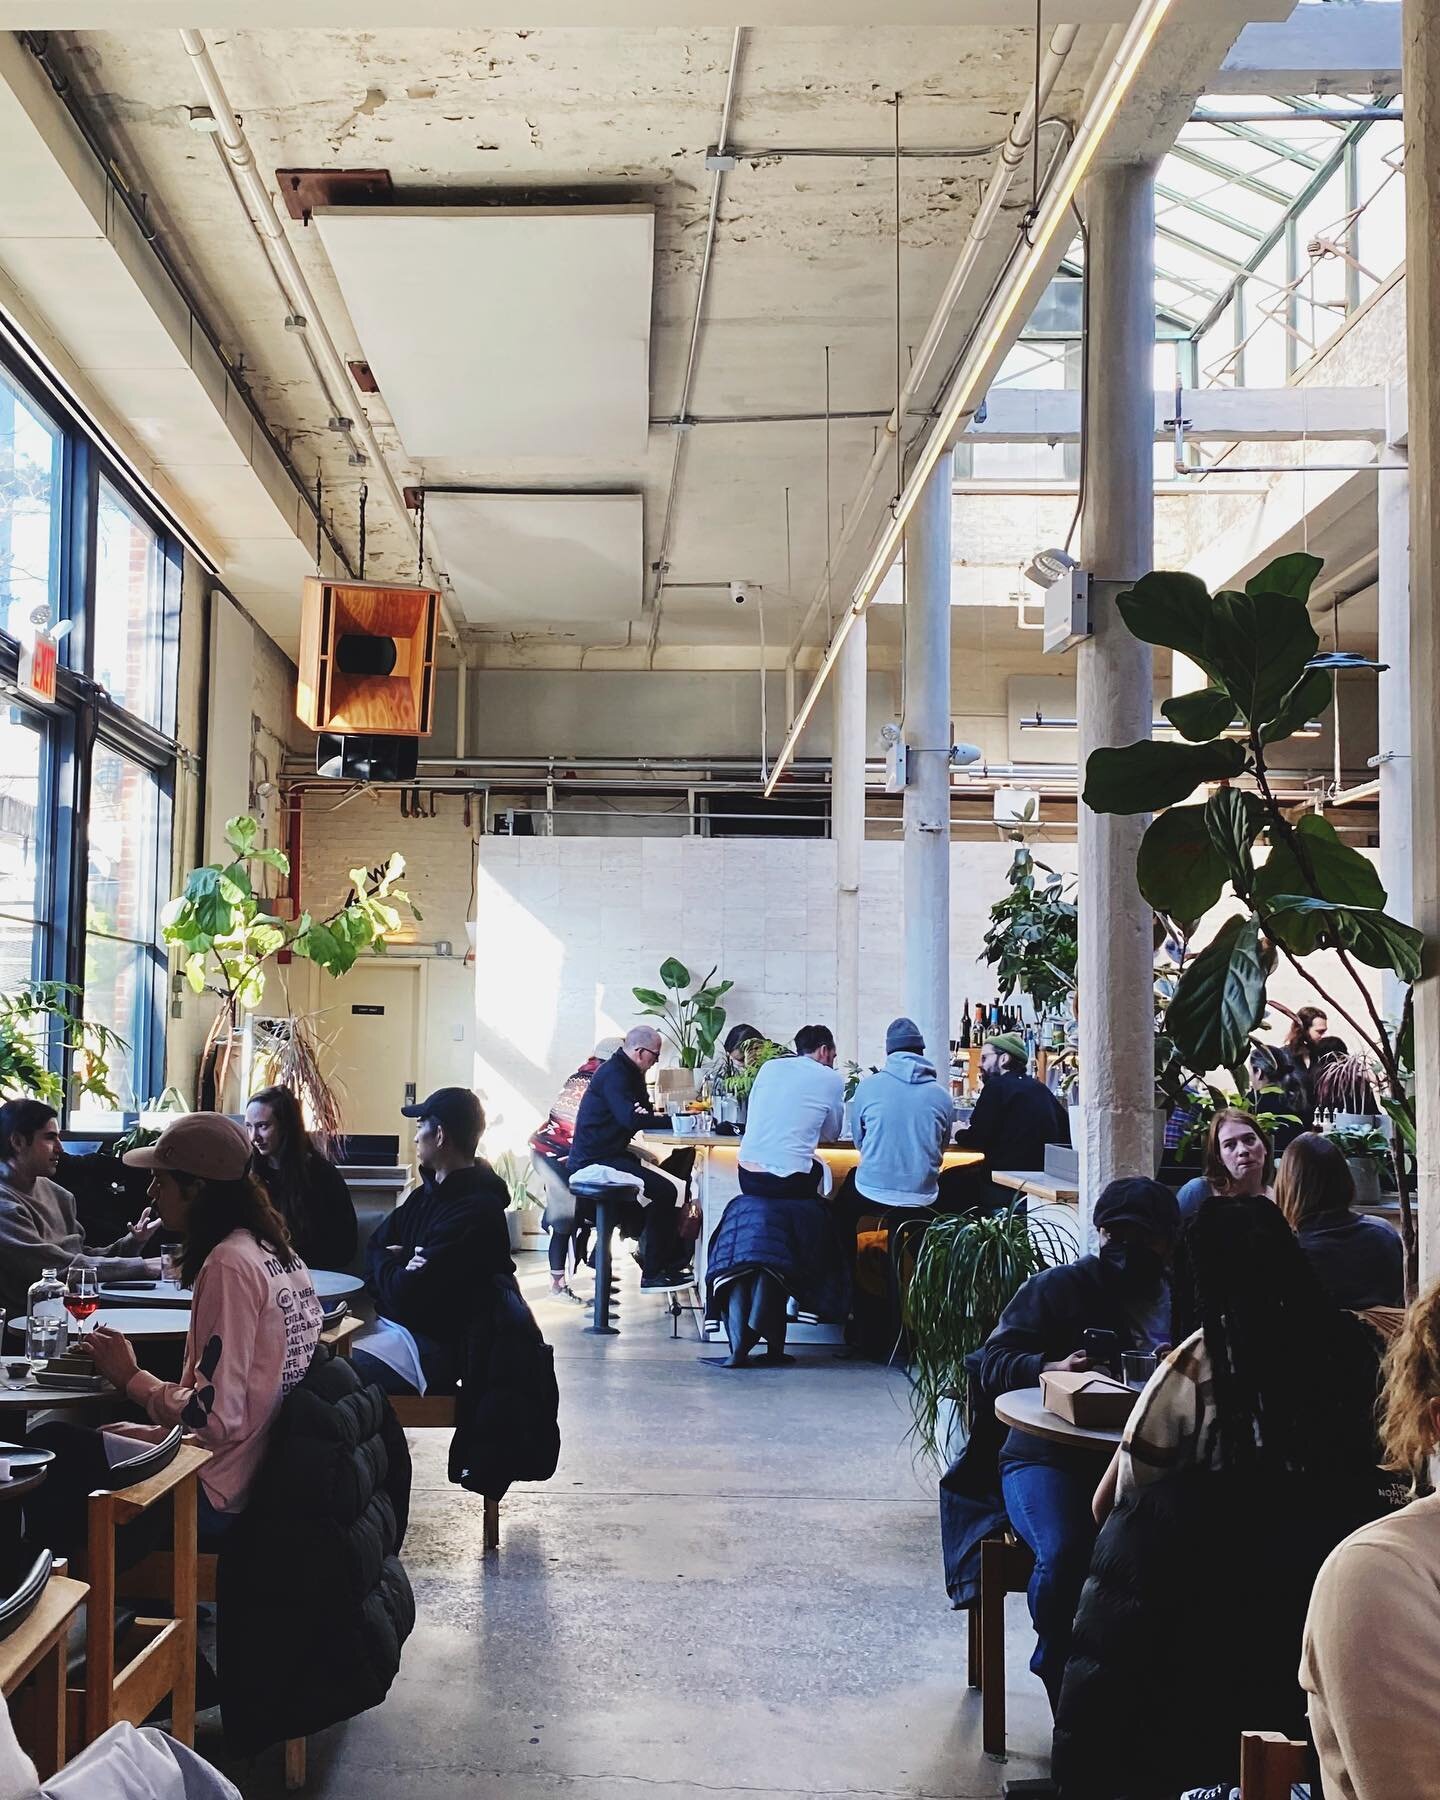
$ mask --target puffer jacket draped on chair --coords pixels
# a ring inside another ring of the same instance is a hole
[[[849,1302],[848,1274],[828,1205],[816,1197],[772,1198],[740,1193],[728,1203],[711,1237],[706,1262],[707,1316],[718,1319],[722,1303],[718,1294],[727,1276],[762,1267],[772,1273],[801,1309],[826,1320],[844,1320]]]
[[[405,1437],[379,1387],[363,1385],[348,1361],[321,1353],[280,1408],[245,1514],[225,1542],[218,1564],[218,1645],[222,1716],[228,1744],[239,1755],[253,1754],[273,1742],[312,1734],[381,1703],[399,1669],[401,1649],[416,1620],[413,1596],[398,1554],[407,1522],[411,1471]]]

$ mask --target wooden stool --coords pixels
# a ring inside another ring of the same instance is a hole
[[[1034,1558],[1028,1547],[1007,1529],[981,1540],[981,1571],[979,1599],[969,1609],[969,1685],[980,1691],[982,1700],[982,1742],[985,1753],[998,1760],[1006,1759],[1006,1690],[1004,1640],[1006,1595],[1026,1592],[1034,1567]]]
[[[89,1591],[85,1583],[53,1572],[33,1611],[0,1645],[0,1691],[9,1701],[33,1674],[27,1705],[17,1723],[17,1735],[36,1765],[41,1781],[48,1780],[67,1760],[66,1699],[66,1645],[71,1626]],[[56,1562],[53,1569],[64,1571],[65,1562]]]
[[[455,1429],[455,1401],[453,1393],[435,1396],[388,1396],[398,1422],[406,1429]],[[498,1551],[500,1544],[500,1500],[484,1497],[482,1540],[485,1552]]]
[[[1241,1800],[1289,1800],[1293,1785],[1307,1781],[1309,1773],[1309,1748],[1306,1743],[1288,1739],[1283,1734],[1271,1732],[1243,1732],[1241,1738],[1241,1760],[1240,1789]]]
[[[91,1493],[88,1503],[88,1543],[84,1570],[91,1589],[87,1612],[83,1745],[91,1742],[112,1725],[123,1720],[140,1726],[165,1696],[171,1697],[171,1736],[190,1747],[194,1740],[197,1581],[196,1486],[199,1471],[210,1459],[210,1452],[192,1444],[182,1444],[171,1463],[150,1479],[124,1489]],[[115,1603],[120,1590],[116,1566],[116,1531],[168,1498],[173,1507],[168,1616],[137,1618],[127,1639],[128,1661],[116,1668]]]
[[[351,1353],[351,1340],[366,1328],[365,1321],[350,1313],[322,1331],[319,1342],[331,1351],[332,1356],[339,1356],[349,1361]]]

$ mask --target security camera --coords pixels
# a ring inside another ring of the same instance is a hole
[[[747,597],[746,584],[739,581],[731,581],[730,586],[730,596],[735,605],[742,605],[746,603]]]

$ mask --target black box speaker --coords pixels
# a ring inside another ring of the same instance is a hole
[[[316,764],[317,774],[323,777],[356,781],[396,781],[413,780],[417,773],[419,740],[415,737],[396,737],[365,734],[340,734],[320,733],[317,739]]]

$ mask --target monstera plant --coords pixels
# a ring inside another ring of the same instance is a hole
[[[1151,572],[1116,601],[1131,634],[1189,658],[1207,677],[1204,689],[1173,697],[1161,706],[1179,741],[1148,740],[1093,752],[1086,765],[1083,801],[1097,813],[1156,813],[1139,846],[1136,879],[1147,902],[1183,929],[1216,905],[1228,883],[1238,905],[1209,943],[1186,961],[1165,1011],[1164,1032],[1186,1067],[1199,1076],[1224,1065],[1241,1088],[1250,1039],[1265,1013],[1267,973],[1283,960],[1309,985],[1331,1018],[1344,1018],[1380,1071],[1383,1103],[1406,1147],[1414,1146],[1414,1104],[1406,1081],[1413,1034],[1409,986],[1420,974],[1422,934],[1386,912],[1387,895],[1374,867],[1315,812],[1293,818],[1275,797],[1268,760],[1271,749],[1331,706],[1333,676],[1315,663],[1319,645],[1306,602],[1321,561],[1298,553],[1273,561],[1241,591],[1208,592],[1200,579],[1185,573]],[[1402,1017],[1387,1021],[1370,995],[1361,966],[1394,972],[1407,985]],[[1396,1156],[1408,1287],[1413,1293],[1417,1270],[1416,1234],[1406,1158]],[[1327,989],[1312,958],[1327,949],[1352,978],[1359,998],[1346,1006]]]

